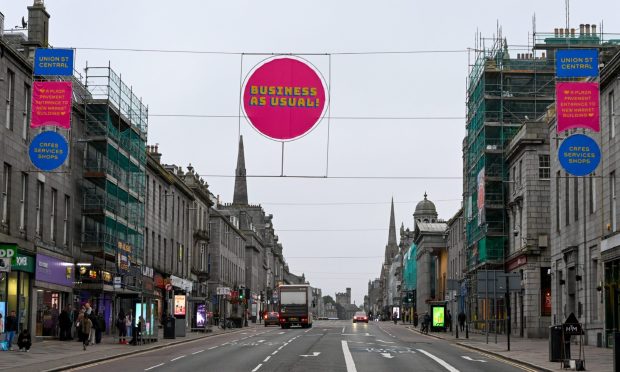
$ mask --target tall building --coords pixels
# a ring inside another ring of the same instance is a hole
[[[494,39],[481,42],[475,49],[474,63],[470,68],[467,85],[467,132],[463,148],[464,193],[466,228],[465,242],[467,254],[468,286],[468,308],[466,312],[474,319],[482,320],[489,317],[489,299],[478,296],[477,279],[479,271],[499,269],[503,270],[509,233],[505,205],[505,184],[508,180],[507,153],[506,146],[527,119],[539,117],[554,100],[554,62],[543,54],[539,57],[528,53],[510,53],[508,45],[500,33]]]

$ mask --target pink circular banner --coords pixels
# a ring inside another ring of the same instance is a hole
[[[285,56],[278,56],[266,60],[258,64],[248,75],[242,89],[243,93],[243,110],[246,117],[254,128],[262,134],[271,139],[279,141],[289,141],[297,139],[311,131],[319,122],[327,109],[326,94],[327,90],[324,81],[316,69],[308,62],[297,57]]]

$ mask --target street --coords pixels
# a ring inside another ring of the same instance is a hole
[[[278,327],[262,327],[250,328],[239,333],[225,334],[165,348],[81,367],[74,370],[105,371],[192,371],[196,370],[223,371],[341,371],[345,372],[360,371],[401,371],[410,370],[415,366],[415,371],[532,371],[527,368],[454,345],[446,341],[418,334],[401,325],[385,322],[374,322],[353,324],[349,321],[315,321],[312,329],[294,328],[283,330]]]

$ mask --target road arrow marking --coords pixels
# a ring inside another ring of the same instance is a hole
[[[393,358],[393,356],[391,354],[387,353],[381,353],[382,356],[389,359]]]
[[[466,360],[485,363],[488,361],[484,360],[472,359],[471,357],[467,356],[462,356],[462,358],[466,359]]]
[[[319,355],[320,355],[321,352],[313,352],[313,355],[299,355],[302,357],[315,357]]]

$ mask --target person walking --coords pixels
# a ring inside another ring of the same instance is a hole
[[[460,330],[463,331],[465,330],[466,315],[465,314],[462,310],[458,315],[457,319],[459,324]]]
[[[17,343],[20,351],[28,352],[32,345],[31,336],[28,330],[26,329],[25,329],[19,334]]]
[[[129,310],[125,317],[125,323],[127,336],[128,338],[132,337],[133,331],[133,326],[132,328],[133,322],[132,311],[130,308]]]
[[[90,318],[84,314],[80,314],[81,320],[79,319],[83,336],[83,350],[85,351],[90,343],[90,336],[92,332],[93,334],[93,324]]]
[[[447,310],[446,315],[446,320],[447,322],[446,329],[449,328],[449,331],[452,332],[452,316],[450,310]]]
[[[16,316],[16,312],[12,309],[9,316],[6,317],[5,324],[5,339],[7,343],[8,350],[12,350],[12,344],[15,334],[18,329],[18,325]]]
[[[126,323],[126,317],[124,311],[121,309],[119,312],[117,319],[116,326],[118,330],[119,336],[119,344],[127,344],[126,338],[127,334]]]
[[[102,337],[102,332],[105,331],[106,326],[104,317],[103,316],[100,312],[97,312],[95,318],[96,327],[95,330],[95,343],[100,345]]]
[[[93,346],[95,343],[96,317],[95,312],[91,306],[88,302],[85,305],[85,317],[89,319],[91,322],[91,330],[89,334],[85,335],[88,339],[88,343]]]
[[[61,312],[58,318],[58,320],[60,331],[59,338],[61,341],[70,340],[72,339],[71,333],[71,329],[72,325],[70,314],[69,315],[70,308],[66,306]]]

